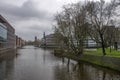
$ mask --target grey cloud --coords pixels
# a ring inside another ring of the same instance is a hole
[[[32,25],[34,26],[30,26],[29,29],[30,30],[38,32],[48,32],[52,31],[52,30],[51,26],[47,25],[46,26],[42,25]]]
[[[43,32],[46,32],[46,34],[50,34],[52,31],[52,29],[50,28],[44,27],[40,27],[40,25],[32,25],[34,26],[30,26],[27,30],[28,31],[23,31],[22,34],[20,30],[17,31],[17,35],[18,33],[20,37],[21,35],[24,39],[29,40],[34,40],[34,38],[36,35],[39,39],[43,37]]]
[[[60,8],[56,7],[59,5],[59,6],[62,4],[54,2],[57,0],[51,0],[53,1],[48,0],[44,0],[43,2],[37,4],[41,5],[38,10],[38,7],[34,1],[36,0],[24,0],[22,3],[22,0],[20,1],[22,5],[18,5],[19,3],[19,1],[16,5],[14,1],[14,4],[11,4],[14,0],[12,2],[8,1],[10,0],[2,0],[0,3],[0,14],[2,14],[8,21],[9,22],[13,25],[16,31],[16,34],[24,39],[29,40],[34,40],[34,36],[38,36],[40,39],[43,35],[43,32],[47,32],[45,33],[48,34],[52,32],[53,32],[52,29],[53,18],[55,11],[58,11],[56,10]],[[40,0],[37,1],[39,2],[42,0],[38,1]],[[18,0],[15,0],[16,1]],[[27,2],[24,2],[25,1]]]
[[[45,19],[51,19],[51,17],[47,11],[42,10],[38,10],[35,6],[34,2],[33,2],[30,0],[27,1],[21,6],[20,7],[18,6],[7,4],[0,4],[0,11],[3,13],[11,15],[10,14],[13,16],[17,17],[19,19],[27,19],[34,18],[42,20]]]

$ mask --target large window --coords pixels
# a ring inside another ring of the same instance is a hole
[[[7,38],[7,29],[4,25],[0,24],[0,42],[6,42]]]

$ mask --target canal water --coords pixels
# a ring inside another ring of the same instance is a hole
[[[108,69],[102,68],[88,64],[83,63],[79,63],[75,61],[71,60],[70,59],[70,63],[68,65],[68,60],[66,57],[65,59],[54,56],[52,51],[50,50],[46,50],[39,48],[38,48],[31,46],[26,46],[21,49],[17,50],[17,54],[19,55],[12,57],[7,57],[6,59],[0,60],[0,80],[120,80],[120,75],[119,73]]]

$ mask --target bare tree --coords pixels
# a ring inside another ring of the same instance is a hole
[[[84,42],[87,36],[89,36],[98,43],[101,44],[103,53],[103,55],[106,55],[105,47],[109,47],[108,42],[112,42],[114,40],[112,40],[114,35],[109,33],[108,31],[114,32],[114,29],[113,31],[109,30],[109,25],[111,22],[116,20],[112,17],[117,14],[115,12],[117,5],[118,7],[118,2],[115,0],[111,0],[111,2],[107,3],[103,0],[99,0],[101,1],[95,1],[97,2],[91,1],[87,2],[83,4],[80,4],[80,2],[75,4],[70,4],[63,7],[63,11],[62,12],[57,14],[55,18],[56,22],[57,22],[57,26],[56,28],[58,31],[63,37],[62,39],[68,48],[68,49],[72,49],[73,52],[79,54],[83,54]]]
[[[106,36],[106,32],[108,29],[107,25],[108,27],[109,25],[111,20],[115,21],[114,20],[113,15],[115,14],[115,10],[118,5],[117,4],[116,0],[111,0],[111,2],[107,3],[103,0],[101,0],[99,1],[94,2],[92,1],[87,3],[87,9],[88,13],[87,18],[88,23],[91,24],[89,32],[90,32],[90,35],[92,38],[93,39],[98,43],[100,43],[102,47],[103,55],[106,55],[105,47],[107,46],[107,40],[106,42],[107,38]]]
[[[79,3],[75,4],[73,4],[64,6],[63,10],[64,8],[64,10],[56,16],[57,26],[57,28],[59,31],[64,37],[64,41],[70,50],[71,48],[74,54],[75,53],[76,53],[80,55],[80,54],[84,54],[83,53],[84,44],[83,44],[87,36],[87,28],[86,17],[86,13],[87,11],[85,9],[85,5],[82,5]]]

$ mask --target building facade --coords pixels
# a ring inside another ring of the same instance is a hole
[[[25,45],[26,42],[24,42],[26,41],[16,35],[15,42],[16,45],[14,46],[17,48],[19,48]]]
[[[39,41],[37,37],[38,36],[35,36],[34,45],[35,47],[39,47]]]
[[[56,42],[55,35],[54,34],[50,34],[45,36],[44,34],[44,37],[41,39],[40,44],[41,42],[41,47],[57,47],[58,46]]]
[[[44,46],[49,47],[58,47],[58,43],[56,41],[55,34],[49,34],[51,35],[47,35],[42,38],[40,44],[41,42],[41,47],[46,47]],[[93,48],[100,47],[100,44],[97,43],[89,37],[88,36],[84,42],[84,47],[89,48]],[[73,43],[76,47],[77,45],[77,41],[75,40],[73,40]],[[64,42],[63,41],[63,46],[65,46]]]
[[[5,48],[15,48],[15,30],[8,22],[5,18],[0,15],[0,49]]]
[[[4,48],[7,41],[7,27],[5,26],[1,23],[0,24],[0,48]]]

